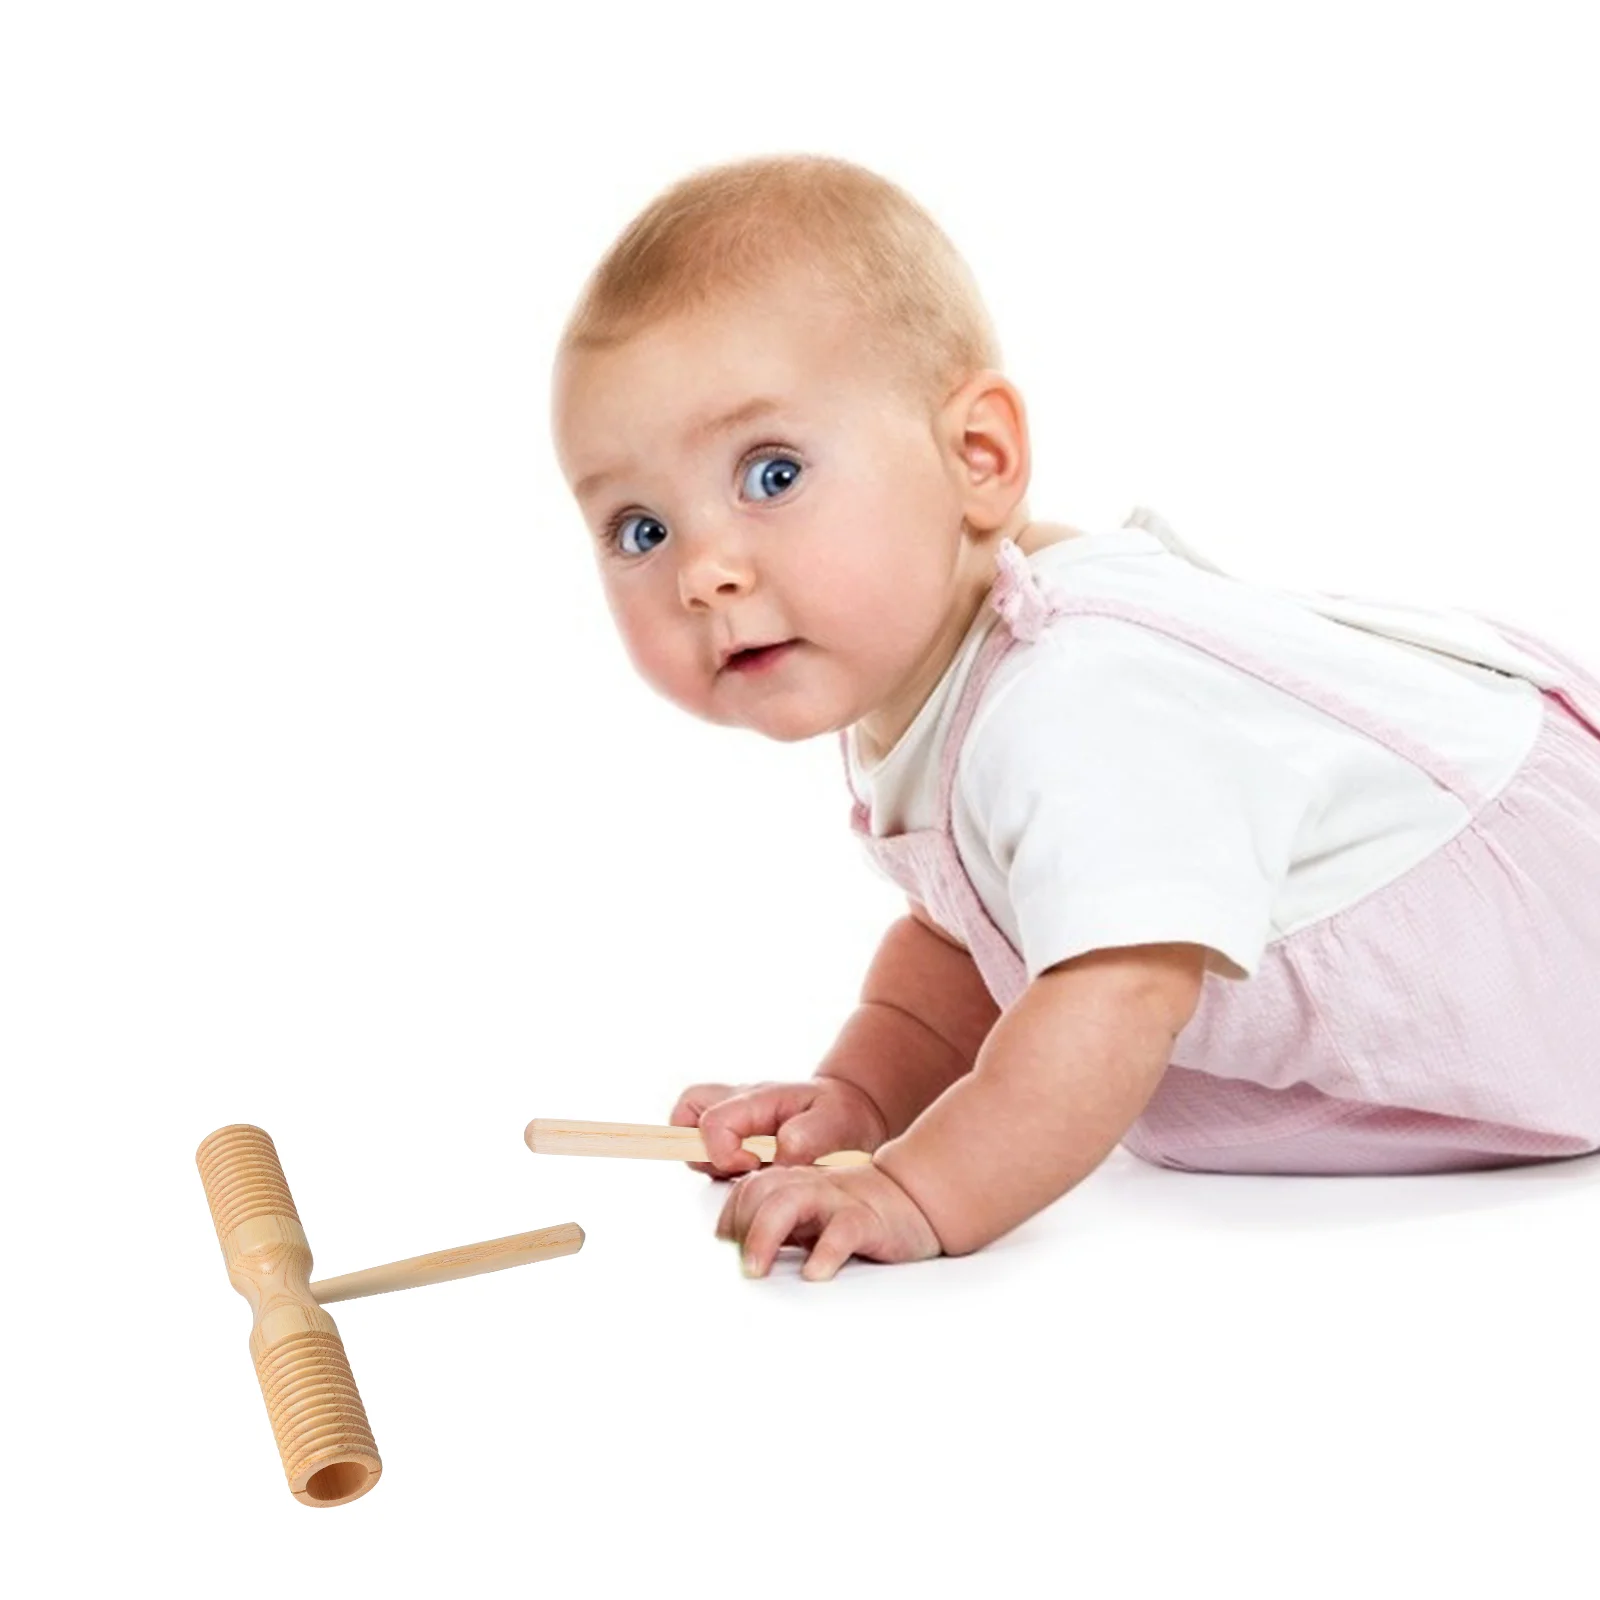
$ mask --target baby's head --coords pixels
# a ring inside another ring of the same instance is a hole
[[[999,541],[1025,524],[1029,455],[1022,399],[1002,374],[990,321],[968,270],[938,226],[897,186],[850,163],[816,156],[754,159],[691,175],[659,197],[627,228],[594,271],[564,331],[555,365],[552,412],[558,459],[596,541],[606,596],[634,665],[658,692],[697,716],[792,741],[860,722],[874,745],[891,744],[937,681],[982,599]]]

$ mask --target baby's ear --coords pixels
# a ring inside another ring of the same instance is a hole
[[[1031,472],[1031,455],[1025,406],[1019,389],[1001,374],[987,369],[974,374],[951,396],[944,409],[944,433],[968,522],[977,530],[988,531],[1003,525],[1026,492]]]

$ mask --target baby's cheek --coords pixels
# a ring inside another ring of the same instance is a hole
[[[841,637],[851,640],[853,658],[858,670],[874,681],[889,683],[905,671],[909,662],[926,652],[933,614],[931,608],[920,604],[913,586],[908,585],[897,592],[861,589],[852,595],[847,612],[842,617]]]
[[[697,659],[690,641],[674,636],[671,631],[631,622],[623,625],[623,639],[634,668],[655,691],[677,704],[697,714],[704,714],[709,692],[710,669],[707,664]]]
[[[629,650],[636,669],[657,689],[675,699],[680,698],[687,686],[682,653],[674,649],[670,641],[646,629],[630,632]]]

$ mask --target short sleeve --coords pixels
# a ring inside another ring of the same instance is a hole
[[[1133,624],[1103,618],[1076,618],[1046,634],[980,710],[966,742],[958,775],[959,796],[1006,886],[1029,979],[1062,961],[1095,949],[1159,942],[1193,942],[1217,952],[1224,977],[1253,975],[1273,930],[1273,904],[1289,870],[1294,841],[1315,795],[1312,781],[1251,729],[1250,696],[1282,692],[1192,647]]]

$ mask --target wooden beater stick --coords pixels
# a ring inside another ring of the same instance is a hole
[[[581,1249],[586,1235],[577,1223],[568,1223],[483,1242],[465,1245],[313,1282],[308,1287],[319,1305],[473,1276],[574,1253]]]
[[[704,1162],[709,1159],[700,1133],[696,1127],[546,1119],[535,1118],[525,1127],[525,1142],[534,1153],[624,1157]],[[851,1149],[823,1155],[813,1164],[824,1167],[870,1165],[871,1153]],[[742,1140],[742,1147],[767,1164],[776,1160],[776,1137],[769,1135],[752,1135]]]

